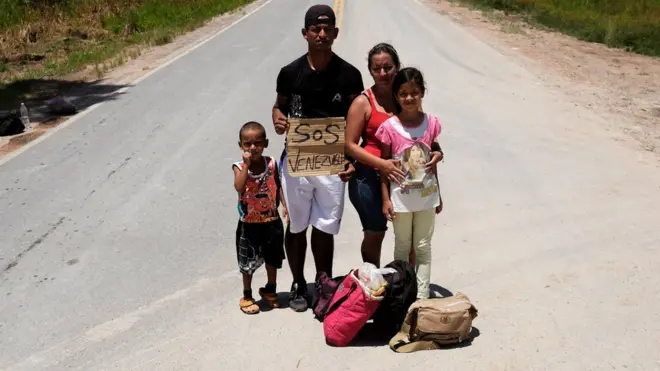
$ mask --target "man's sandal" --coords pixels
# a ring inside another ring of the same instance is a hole
[[[274,308],[279,308],[280,306],[277,295],[278,294],[274,293],[266,292],[264,287],[263,289],[263,287],[259,289],[259,294],[263,300],[265,300],[270,307]]]
[[[253,298],[248,299],[242,298],[240,300],[240,307],[243,312],[250,315],[259,313],[259,306],[258,306]]]

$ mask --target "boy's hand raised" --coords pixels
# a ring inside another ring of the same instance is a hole
[[[244,151],[243,156],[242,154],[242,159],[244,163],[248,168],[251,163],[251,153],[248,151]]]

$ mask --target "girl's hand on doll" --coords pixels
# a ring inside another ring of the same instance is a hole
[[[425,168],[426,172],[435,172],[437,163],[439,163],[444,157],[443,152],[441,151],[433,151],[435,152],[431,152],[432,156],[430,161],[429,162],[425,164]]]

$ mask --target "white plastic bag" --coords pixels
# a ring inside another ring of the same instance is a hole
[[[378,269],[374,264],[365,262],[359,267],[358,272],[358,277],[363,284],[370,289],[374,291],[379,289],[385,282],[383,275],[396,272],[396,270],[389,268],[384,268]]]
[[[363,284],[367,287],[372,290],[377,290],[382,284],[384,280],[382,276],[374,264],[365,262],[359,267],[358,272],[358,277]]]

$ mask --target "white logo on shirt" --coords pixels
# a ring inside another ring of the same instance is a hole
[[[338,93],[333,97],[332,101],[333,103],[337,102],[341,102],[342,100],[342,98],[340,94]]]
[[[300,95],[296,94],[292,94],[292,99],[290,107],[290,116],[295,118],[299,118],[303,116],[302,104],[302,100]]]

